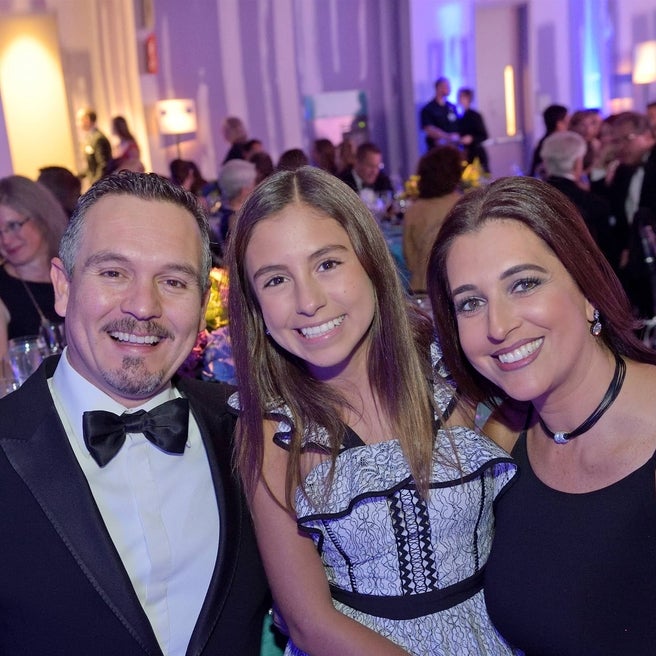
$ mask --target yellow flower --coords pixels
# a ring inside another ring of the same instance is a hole
[[[467,164],[466,160],[463,163],[464,170],[461,178],[462,186],[465,190],[467,189],[479,187],[483,181],[487,180],[488,176],[484,171],[478,158],[475,158],[471,164]]]
[[[228,274],[224,269],[218,268],[213,268],[210,273],[211,286],[210,289],[210,295],[205,316],[206,323],[208,331],[212,331],[227,324],[228,322],[228,307],[227,303],[228,285]]]
[[[418,197],[419,192],[418,188],[418,184],[420,179],[420,175],[413,174],[405,181],[404,186],[404,190],[401,195],[402,198],[410,199]]]

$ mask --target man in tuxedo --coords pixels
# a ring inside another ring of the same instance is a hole
[[[605,198],[590,191],[588,182],[584,174],[584,160],[587,150],[587,144],[583,136],[576,132],[567,130],[554,132],[544,140],[541,150],[541,154],[546,175],[546,182],[555,187],[570,199],[580,212],[591,234],[611,265],[617,272],[619,265],[619,253],[617,249],[618,243],[622,237],[622,233],[617,231],[617,224],[609,203]]]
[[[366,142],[359,145],[356,152],[354,165],[339,177],[344,182],[354,190],[359,193],[364,189],[370,189],[377,193],[384,192],[393,192],[393,187],[390,179],[383,170],[382,151],[377,145],[371,142]]]
[[[652,132],[647,116],[638,112],[627,111],[617,115],[613,123],[613,136],[620,163],[610,184],[602,182],[592,188],[599,193],[605,193],[609,199],[618,224],[622,229],[623,237],[617,241],[621,252],[619,268],[619,276],[638,315],[642,318],[652,318],[656,310],[654,300],[654,264],[652,260],[654,254],[648,240],[648,231],[656,231],[656,138]]]
[[[90,186],[109,172],[109,167],[112,160],[112,151],[110,142],[104,134],[98,128],[96,124],[97,118],[97,114],[93,109],[87,108],[83,108],[78,111],[77,116],[78,125],[84,134],[83,150],[87,166],[86,170],[79,176],[85,178]]]
[[[270,600],[245,501],[231,469],[231,439],[235,420],[225,407],[229,389],[222,385],[174,378],[204,324],[211,262],[206,218],[192,195],[155,174],[124,172],[104,178],[81,198],[51,266],[57,310],[65,319],[68,344],[60,358],[49,358],[18,391],[0,400],[0,603],[0,653],[16,656],[41,654],[75,656],[186,656],[259,654],[262,622]]]

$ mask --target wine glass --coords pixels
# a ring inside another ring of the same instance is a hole
[[[28,336],[20,337],[10,339],[8,343],[8,358],[15,378],[19,385],[22,385],[33,372],[38,368],[46,354],[45,344],[42,338],[38,335],[32,335]]]
[[[64,322],[51,321],[45,318],[40,324],[39,335],[43,341],[48,355],[53,355],[61,353],[66,343]]]

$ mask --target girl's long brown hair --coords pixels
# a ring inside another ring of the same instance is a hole
[[[291,441],[286,481],[286,504],[291,510],[294,490],[302,481],[300,465],[303,435],[307,427],[317,425],[327,429],[334,460],[342,443],[345,428],[341,420],[346,401],[336,390],[312,377],[301,360],[277,346],[266,334],[260,308],[245,269],[245,254],[255,225],[294,203],[305,205],[336,220],[347,232],[356,254],[373,285],[376,302],[375,315],[370,329],[369,376],[373,389],[392,424],[395,437],[399,440],[418,488],[426,496],[432,460],[433,436],[433,409],[429,349],[433,331],[430,320],[412,311],[382,233],[370,213],[356,194],[334,176],[314,167],[303,167],[294,171],[281,171],[268,178],[255,189],[240,211],[231,237],[227,256],[230,277],[229,308],[232,344],[242,412],[237,433],[236,464],[248,493],[252,494],[261,474],[263,451],[263,421],[272,406],[284,402],[291,410],[295,429]]]

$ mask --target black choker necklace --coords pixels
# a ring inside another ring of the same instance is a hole
[[[588,418],[574,430],[570,432],[561,431],[555,433],[550,430],[538,414],[538,420],[545,434],[559,444],[565,444],[574,438],[586,432],[592,428],[602,416],[618,396],[624,381],[626,370],[626,365],[623,359],[616,355],[616,365],[614,374],[609,386],[601,402]]]

